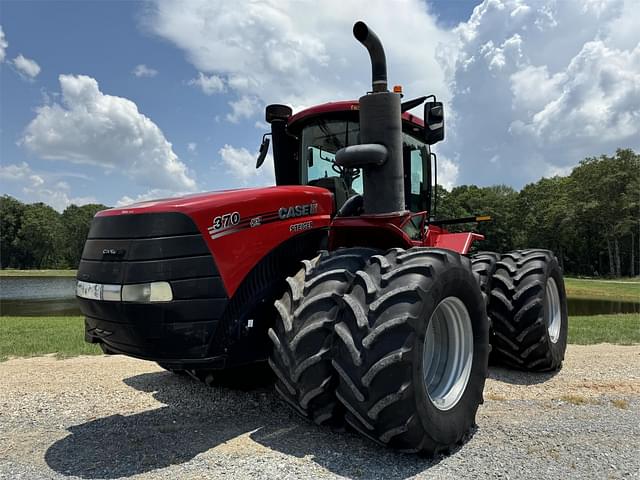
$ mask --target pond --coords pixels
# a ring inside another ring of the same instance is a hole
[[[81,315],[75,299],[75,278],[71,277],[0,277],[0,315],[33,316],[54,316]],[[623,313],[640,313],[640,302],[583,299],[569,298],[568,303],[569,315],[589,315]]]
[[[75,298],[75,289],[76,279],[72,277],[0,277],[0,316],[57,316],[80,315],[80,311]]]

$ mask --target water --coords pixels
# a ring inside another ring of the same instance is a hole
[[[58,316],[77,315],[81,314],[75,298],[75,285],[76,281],[74,277],[0,277],[0,316]]]
[[[81,315],[80,311],[75,299],[75,278],[71,277],[0,277],[0,315],[37,316],[50,316]],[[570,298],[568,302],[569,315],[588,315],[626,313],[640,313],[640,302],[580,299]]]
[[[568,311],[570,316],[577,315],[587,316],[589,315],[627,313],[640,313],[640,302],[590,299],[583,299],[569,298],[567,302],[568,304]]]

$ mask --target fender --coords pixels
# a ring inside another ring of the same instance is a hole
[[[247,275],[265,255],[287,240],[297,235],[317,229],[325,229],[329,226],[333,212],[333,196],[327,189],[310,186],[279,186],[275,187],[229,190],[140,203],[122,208],[116,208],[99,212],[96,216],[127,215],[157,212],[181,212],[191,217],[206,242],[220,273],[228,298],[232,297]]]

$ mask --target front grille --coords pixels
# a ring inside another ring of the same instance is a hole
[[[152,359],[201,357],[205,355],[216,326],[229,301],[214,260],[196,226],[187,215],[172,212],[96,217],[93,221],[78,270],[78,279],[94,283],[122,285],[158,281],[170,282],[174,301],[161,303],[141,303],[98,301],[78,298],[82,312],[86,317],[87,335],[90,341],[100,341],[119,351]]]

